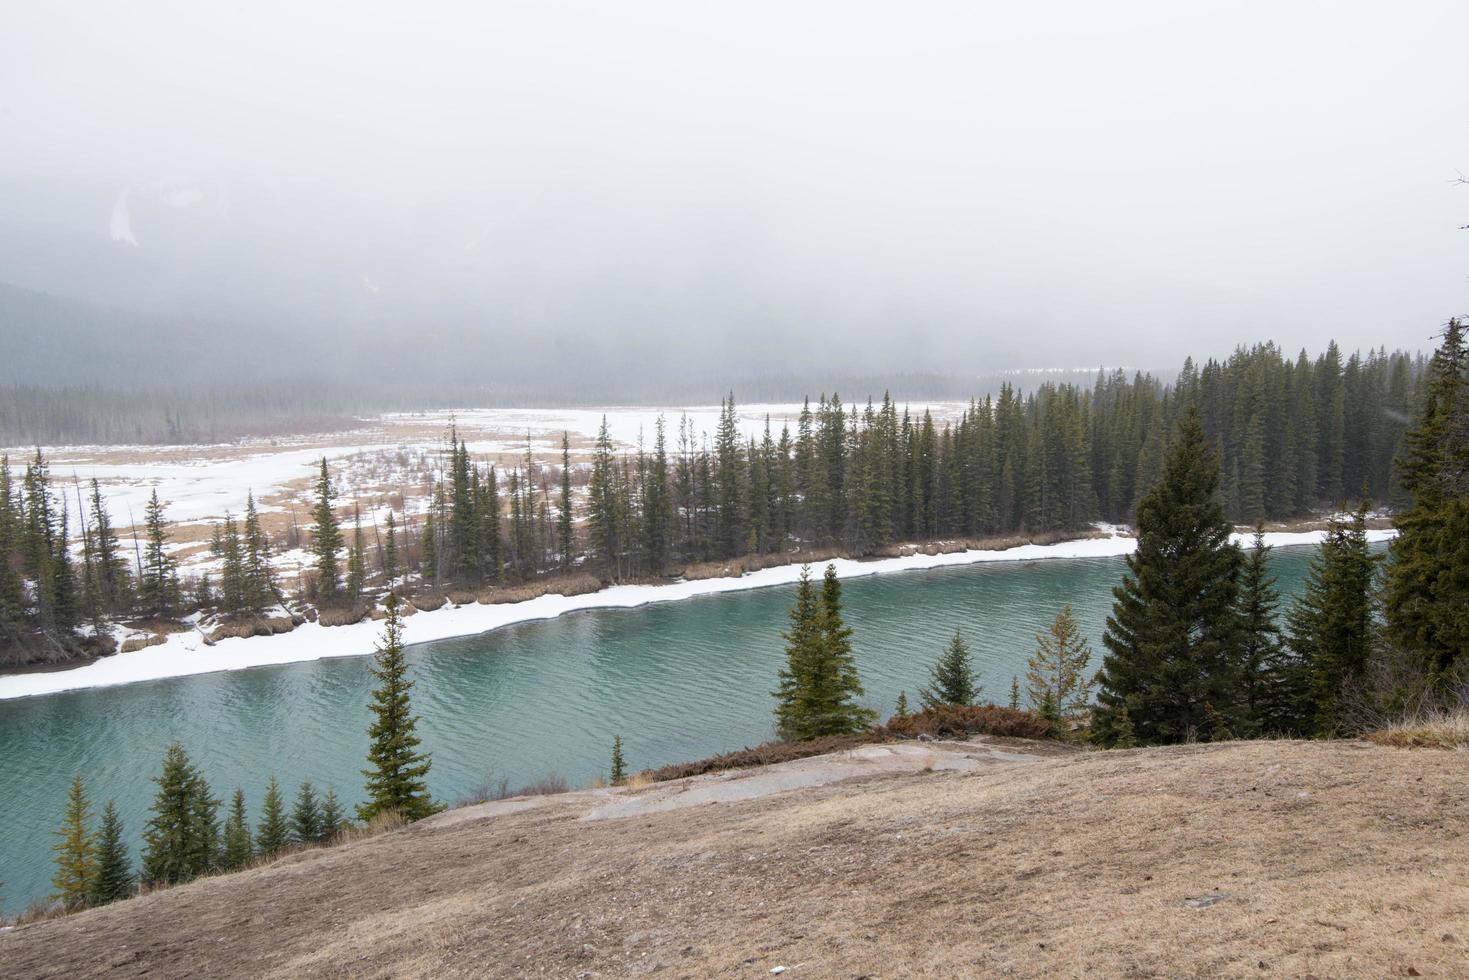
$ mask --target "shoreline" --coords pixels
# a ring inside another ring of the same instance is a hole
[[[220,639],[207,648],[196,630],[170,634],[164,643],[59,670],[0,675],[0,701],[209,673],[372,654],[381,631],[379,621],[368,619],[353,625],[326,627],[312,621],[280,635]],[[659,584],[615,585],[581,595],[548,594],[512,603],[451,605],[404,619],[404,643],[411,645],[482,634],[503,627],[591,609],[627,609],[709,595],[795,584],[801,565],[790,563],[732,576]],[[1046,545],[1028,544],[997,551],[971,550],[932,555],[923,554],[871,560],[832,559],[840,579],[984,563],[1122,557],[1135,550],[1136,538],[1115,533],[1107,537],[1075,539]],[[1276,548],[1320,544],[1325,532],[1267,532],[1265,543]],[[1390,540],[1396,532],[1382,529],[1367,532],[1372,543]],[[1235,533],[1233,540],[1247,546],[1252,535]]]

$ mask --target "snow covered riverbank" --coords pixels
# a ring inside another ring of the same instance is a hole
[[[382,624],[367,619],[351,626],[325,627],[309,622],[288,633],[244,639],[223,639],[208,647],[198,632],[172,633],[163,644],[100,659],[71,669],[0,676],[0,700],[189,675],[338,657],[371,655]],[[787,585],[798,580],[799,565],[766,568],[742,576],[677,582],[665,585],[622,585],[578,596],[546,595],[516,603],[448,605],[434,612],[422,612],[405,620],[405,641],[412,644],[477,634],[512,624],[551,618],[578,610],[633,607],[733,591]],[[976,550],[863,561],[844,559],[834,560],[841,578],[980,563],[1118,557],[1134,551],[1134,538],[1115,534],[1109,537],[1084,539],[1047,545],[1026,545],[999,551]],[[1318,544],[1325,535],[1319,532],[1268,532],[1265,541],[1273,547]],[[1370,541],[1386,541],[1396,533],[1390,530],[1368,531]],[[1249,536],[1237,535],[1236,539],[1247,545]]]

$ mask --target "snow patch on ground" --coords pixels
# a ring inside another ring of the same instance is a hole
[[[122,653],[68,670],[0,676],[0,700],[213,672],[330,658],[371,654],[382,627],[377,621],[368,620],[349,626],[327,627],[308,622],[288,633],[262,637],[224,639],[206,647],[199,632],[169,634],[165,643],[129,653]],[[578,610],[633,607],[719,593],[792,584],[799,578],[799,565],[763,569],[742,576],[678,582],[666,585],[622,585],[579,596],[546,595],[516,603],[452,606],[412,616],[404,621],[405,642],[413,644],[482,633],[512,624],[552,618]],[[1136,543],[1134,538],[1115,534],[1048,545],[1026,545],[999,551],[972,550],[938,555],[918,555],[870,561],[839,559],[832,562],[841,578],[980,563],[1116,557],[1132,553]],[[1264,535],[1270,546],[1320,544],[1325,532],[1273,532]],[[1390,530],[1368,531],[1370,541],[1386,541],[1396,533]],[[1247,547],[1253,535],[1235,534],[1234,539]]]

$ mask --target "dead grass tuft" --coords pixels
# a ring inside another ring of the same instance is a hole
[[[1362,736],[1367,740],[1378,744],[1402,748],[1469,749],[1469,708],[1462,708],[1456,711],[1431,714],[1393,724]]]
[[[1056,738],[1059,733],[1055,724],[1031,712],[990,705],[978,706],[942,706],[906,716],[892,718],[884,729],[889,736],[901,738],[916,738],[923,735],[945,739],[963,739],[978,734],[1034,739]]]

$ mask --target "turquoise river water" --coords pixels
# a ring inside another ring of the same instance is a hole
[[[579,786],[606,772],[613,734],[621,734],[628,763],[637,768],[702,757],[772,738],[772,698],[792,586],[721,594],[627,610],[587,611],[409,649],[419,733],[433,760],[430,789],[448,803],[501,776],[516,786],[555,772]],[[52,844],[72,775],[81,772],[96,808],[114,798],[136,851],[164,748],[181,740],[221,799],[242,786],[254,821],[268,775],[276,774],[289,798],[303,779],[334,788],[349,806],[360,799],[371,681],[365,656],[179,678],[0,702],[0,892],[7,913],[49,893]],[[966,632],[987,696],[1003,703],[1035,645],[1034,637],[1066,602],[1072,604],[1100,663],[1101,633],[1124,560],[1097,558],[995,563],[871,576],[844,581],[846,608],[869,704],[889,714],[900,689],[913,698],[931,662],[957,627]],[[1286,596],[1299,591],[1314,547],[1275,550],[1272,567]]]

